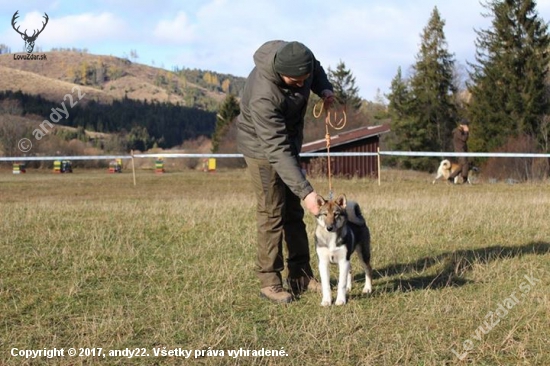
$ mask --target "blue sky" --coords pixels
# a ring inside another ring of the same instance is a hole
[[[479,0],[293,0],[203,0],[160,1],[98,0],[81,1],[55,0],[47,1],[29,0],[18,2],[0,0],[0,42],[9,46],[13,52],[23,52],[24,42],[11,26],[11,17],[19,9],[21,30],[41,27],[43,12],[49,15],[49,23],[35,44],[47,52],[53,47],[68,47],[87,48],[90,53],[117,56],[129,55],[131,50],[137,50],[138,62],[171,70],[174,66],[205,69],[246,77],[253,66],[252,55],[261,44],[271,39],[297,40],[309,46],[325,68],[336,66],[340,60],[354,73],[361,97],[373,101],[379,89],[381,93],[387,93],[392,79],[400,66],[406,76],[418,53],[421,34],[436,6],[446,24],[444,29],[449,49],[466,76],[466,61],[474,62],[476,30],[488,28],[490,21],[481,14],[486,12]],[[550,0],[538,0],[537,5],[539,16],[546,22],[550,21]]]

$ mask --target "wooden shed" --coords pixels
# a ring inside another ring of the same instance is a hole
[[[340,133],[336,135],[331,135],[330,152],[363,152],[376,153],[379,147],[380,139],[380,135],[390,132],[390,125],[379,125],[377,126],[368,126]],[[377,178],[378,174],[378,161],[376,156],[331,156],[331,168],[333,176],[356,177],[368,177]],[[326,157],[301,157],[302,168],[306,170],[309,175],[317,175],[321,174],[326,175],[327,171],[327,162]],[[308,153],[327,153],[326,139],[324,139],[303,144],[301,154]]]

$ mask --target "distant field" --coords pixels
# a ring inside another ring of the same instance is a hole
[[[352,260],[356,281],[347,306],[322,308],[320,294],[308,294],[290,305],[275,305],[259,298],[258,282],[253,271],[255,236],[254,200],[245,171],[182,172],[159,175],[139,170],[135,188],[129,171],[111,176],[104,171],[82,171],[64,175],[33,171],[19,177],[3,169],[0,176],[0,365],[78,365],[82,364],[137,365],[463,365],[550,365],[550,184],[478,184],[470,186],[431,185],[432,175],[385,171],[381,187],[374,180],[334,180],[335,193],[344,193],[361,204],[373,235],[374,294],[361,297],[362,279],[356,259]],[[23,359],[24,350],[47,350],[64,349],[64,357]],[[318,191],[326,196],[327,180],[312,180]],[[265,355],[265,350],[274,350],[287,356]],[[314,219],[307,216],[308,230],[313,231]],[[77,357],[67,356],[70,347],[76,348]],[[316,257],[312,246],[312,262],[317,273]],[[168,354],[177,348],[179,356]]]

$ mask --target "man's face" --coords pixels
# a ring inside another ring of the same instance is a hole
[[[283,75],[281,75],[281,77],[286,85],[290,87],[301,87],[304,85],[304,81],[310,76],[310,74],[306,74],[306,75],[298,77],[291,77]]]
[[[462,124],[461,127],[464,132],[469,132],[469,126],[467,125]]]

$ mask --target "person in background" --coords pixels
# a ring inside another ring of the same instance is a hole
[[[301,168],[299,155],[303,141],[304,118],[311,91],[323,99],[327,109],[334,100],[333,89],[323,68],[310,49],[300,42],[270,41],[265,43],[253,55],[255,66],[247,78],[241,99],[241,112],[237,119],[237,139],[239,151],[244,155],[256,198],[257,250],[255,269],[260,281],[260,296],[279,303],[287,303],[293,300],[293,296],[307,290],[320,291],[320,283],[314,278],[310,262],[310,254],[302,203],[311,214],[318,215],[317,195]],[[287,261],[289,292],[283,286],[282,273],[284,269],[283,242],[285,242],[288,254]]]
[[[462,152],[468,152],[467,142],[469,137],[469,121],[464,118],[459,122],[459,126],[452,131],[453,139],[454,151],[459,153]],[[462,157],[458,157],[458,168],[451,173],[448,179],[450,182],[454,184],[454,180],[460,173],[463,179],[463,183],[467,183],[468,179],[469,169],[469,163],[467,157]]]

